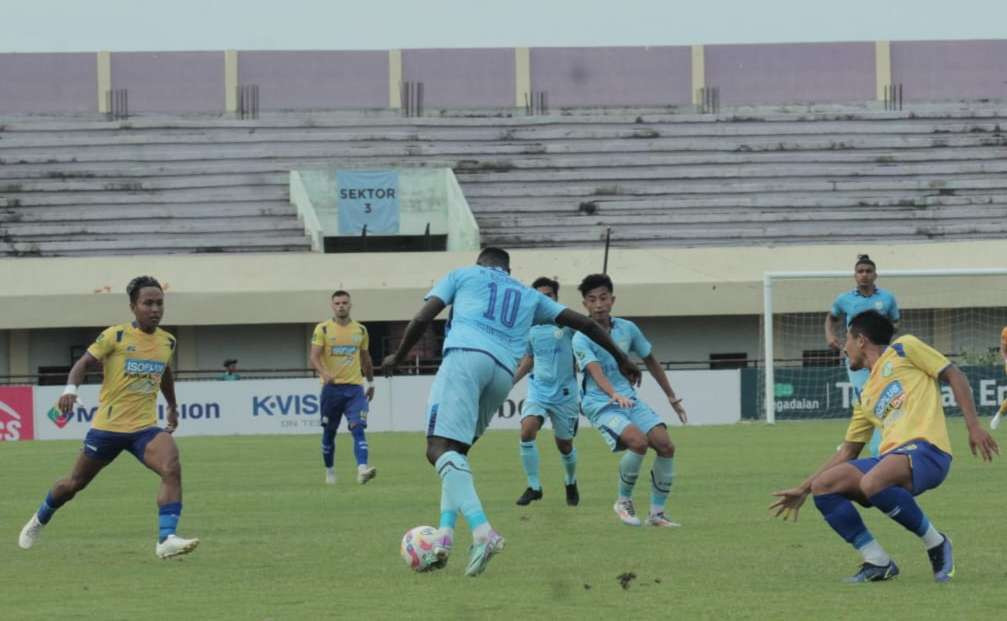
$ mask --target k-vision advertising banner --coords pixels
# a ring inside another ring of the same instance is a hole
[[[176,382],[179,417],[178,435],[301,434],[320,432],[320,384],[315,378],[298,379]],[[678,396],[683,397],[691,425],[735,423],[740,419],[741,375],[735,370],[721,371],[672,371],[668,376]],[[375,395],[367,414],[368,431],[423,431],[426,427],[426,404],[434,376],[397,376],[391,379],[376,378]],[[55,406],[64,387],[27,387],[18,392],[11,391],[10,401],[31,413],[31,397],[34,390],[34,437],[38,439],[83,439],[98,406],[99,385],[84,385],[79,388],[79,404],[68,415],[61,414]],[[527,381],[521,381],[501,407],[490,429],[519,429],[520,411],[526,395]],[[680,424],[656,382],[646,374],[638,395],[670,424]],[[15,426],[15,415],[0,415],[0,421],[21,439],[31,438],[31,416],[22,416]],[[160,394],[157,404],[158,425],[165,425],[165,402]],[[590,424],[582,419],[582,429]]]

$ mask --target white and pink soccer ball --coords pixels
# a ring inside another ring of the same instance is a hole
[[[400,551],[402,558],[409,567],[415,571],[420,572],[426,571],[437,559],[434,550],[438,530],[431,526],[420,525],[408,530],[404,535],[401,542]]]

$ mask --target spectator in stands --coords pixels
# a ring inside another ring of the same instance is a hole
[[[840,315],[845,315],[845,326],[849,326],[855,316],[867,310],[874,310],[889,318],[897,328],[900,317],[900,312],[894,295],[886,290],[876,287],[875,283],[877,278],[876,264],[866,253],[857,256],[854,271],[854,277],[858,287],[838,295],[825,319],[825,339],[829,346],[840,353],[843,347],[835,331],[834,324],[839,321]],[[867,381],[869,373],[865,368],[855,371],[851,370],[847,359],[848,378],[852,386],[854,403],[858,400],[863,386]],[[872,456],[878,456],[881,437],[880,431],[875,430],[868,448]]]
[[[237,372],[237,367],[238,359],[228,359],[223,362],[224,372],[219,379],[223,381],[235,381],[240,379],[240,376]]]

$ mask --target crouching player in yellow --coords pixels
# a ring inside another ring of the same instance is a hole
[[[178,423],[173,377],[169,363],[176,346],[175,338],[159,327],[164,311],[164,293],[158,281],[147,275],[132,280],[126,287],[135,321],[110,327],[103,331],[70,371],[66,389],[58,404],[63,414],[69,413],[75,405],[77,388],[84,378],[88,366],[102,362],[104,374],[98,407],[80,453],[69,475],[55,483],[38,510],[20,532],[19,544],[24,550],[32,547],[56,510],[85,488],[99,472],[125,450],[162,478],[157,496],[159,535],[154,554],[163,559],[186,554],[198,547],[199,539],[183,539],[175,534],[182,507],[181,469],[178,449],[171,435]],[[167,401],[167,423],[164,430],[157,426],[156,400],[159,389]]]
[[[849,582],[868,582],[892,579],[900,572],[895,563],[867,529],[851,500],[865,507],[875,507],[922,539],[936,582],[948,582],[955,574],[951,540],[933,526],[913,497],[941,485],[951,466],[951,450],[938,382],[948,382],[967,423],[971,452],[990,462],[999,446],[979,424],[968,380],[962,372],[937,351],[910,334],[891,341],[895,328],[889,319],[873,310],[858,314],[849,325],[845,349],[852,370],[866,368],[871,372],[862,390],[841,449],[816,472],[797,487],[773,493],[778,499],[769,508],[786,519],[796,517],[809,492],[829,526],[861,553],[863,564]],[[857,459],[875,427],[882,427],[881,456]]]

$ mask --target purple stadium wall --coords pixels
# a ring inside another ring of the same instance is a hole
[[[691,103],[691,48],[684,46],[671,47],[550,48],[534,48],[530,52],[532,90],[546,92],[549,106],[589,106],[651,104],[681,105]]]
[[[111,54],[111,84],[113,89],[128,89],[129,112],[161,112],[174,113],[197,112],[223,112],[225,107],[224,78],[224,52],[127,52]]]
[[[872,41],[846,43],[826,43],[710,45],[705,47],[705,79],[708,87],[719,87],[721,104],[776,104],[806,102],[848,102],[873,100],[876,94],[875,71],[875,45]]]
[[[494,48],[490,49],[430,49],[402,50],[402,81],[414,81],[423,83],[425,107],[452,107],[469,108],[492,107],[513,107],[515,97],[515,54],[513,48]]]
[[[388,51],[243,51],[238,53],[238,80],[240,85],[259,84],[260,110],[290,110],[348,108],[386,108],[388,104]]]
[[[0,114],[70,112],[97,112],[97,62],[95,53],[28,53],[24,54],[0,54]]]
[[[905,99],[921,101],[955,99],[1006,98],[1007,92],[1007,40],[974,40],[970,41],[913,41],[891,42],[891,54],[892,80],[894,84],[903,83]]]

